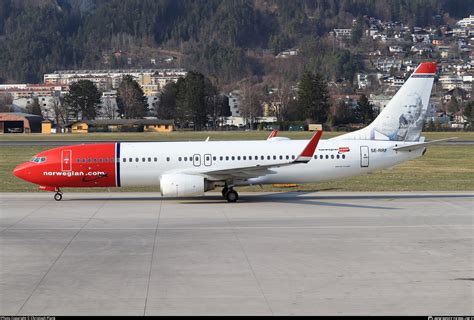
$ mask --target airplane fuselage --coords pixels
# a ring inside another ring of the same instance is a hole
[[[196,174],[206,170],[222,170],[238,167],[269,165],[294,160],[303,148],[308,144],[308,140],[280,140],[276,141],[217,141],[195,142],[124,142],[65,146],[42,152],[35,156],[40,160],[17,168],[15,174],[46,189],[65,187],[110,187],[133,186],[159,186],[162,175],[177,172],[183,172],[187,174]],[[422,155],[423,148],[412,152],[397,152],[392,149],[398,144],[393,141],[349,140],[321,140],[310,162],[272,168],[269,174],[249,179],[235,179],[234,185],[270,184],[275,183],[300,183],[317,182],[354,176],[390,167]]]

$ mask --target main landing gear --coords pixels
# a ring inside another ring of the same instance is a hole
[[[222,196],[229,202],[235,202],[237,201],[239,197],[237,192],[232,188],[234,187],[227,187],[227,186],[223,188],[222,192]]]

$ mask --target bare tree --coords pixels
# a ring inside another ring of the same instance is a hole
[[[103,111],[106,118],[111,119],[115,119],[117,116],[117,109],[116,105],[111,99],[107,98],[106,98],[104,103],[103,106]]]
[[[13,100],[11,95],[7,93],[8,94],[1,94],[0,97],[0,112],[11,112],[11,108]]]
[[[244,80],[239,86],[241,102],[240,109],[241,116],[247,119],[252,127],[256,117],[260,117],[263,113],[262,106],[262,92],[261,88],[257,85],[252,84],[249,80]]]
[[[57,127],[61,133],[63,128],[67,125],[70,115],[69,109],[61,97],[56,97],[50,100],[50,109],[52,109],[57,126]]]
[[[289,105],[292,98],[292,94],[291,87],[288,81],[284,78],[280,78],[277,83],[277,90],[274,94],[274,102],[270,105],[274,108],[272,108],[272,112],[278,121],[282,121],[287,120],[288,116],[289,109]]]

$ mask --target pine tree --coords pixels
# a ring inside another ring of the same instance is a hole
[[[32,104],[28,106],[28,112],[31,114],[42,116],[42,113],[38,98],[34,98]]]
[[[297,110],[299,120],[311,120],[317,123],[324,123],[326,122],[329,110],[329,96],[326,82],[320,74],[314,74],[308,71],[306,71],[302,76],[298,87]]]
[[[157,117],[161,119],[176,119],[177,116],[176,101],[178,91],[178,87],[177,83],[171,82],[164,87],[162,92],[160,93],[158,107],[156,111],[157,113]]]
[[[370,123],[375,119],[375,115],[373,110],[373,106],[368,100],[367,96],[362,94],[357,103],[357,106],[355,111],[357,118],[357,119],[360,123],[364,123],[366,125]]]
[[[69,92],[65,95],[64,100],[68,107],[69,111],[76,119],[80,119],[85,120],[95,119],[100,108],[101,98],[101,94],[98,90],[94,83],[88,80],[79,80],[78,82],[72,83],[69,87]]]
[[[178,91],[177,108],[184,116],[186,120],[190,120],[193,122],[195,130],[200,130],[207,124],[207,113],[205,99],[205,88],[204,77],[201,73],[190,71],[184,80],[184,86]]]

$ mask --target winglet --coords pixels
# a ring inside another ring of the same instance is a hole
[[[277,136],[278,130],[274,129],[267,138],[268,141],[269,139]]]
[[[294,162],[295,163],[307,163],[311,160],[319,142],[323,132],[322,130],[317,130],[303,151],[297,158]]]

